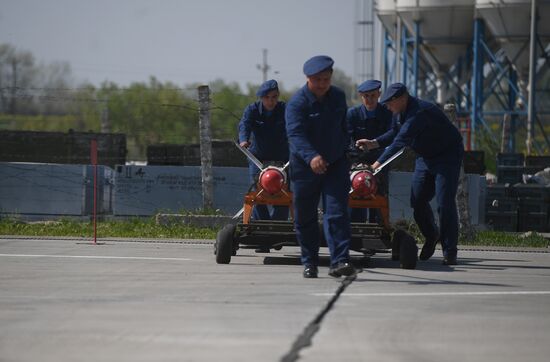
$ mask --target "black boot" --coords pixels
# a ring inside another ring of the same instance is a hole
[[[445,256],[442,263],[444,265],[457,265],[457,257],[455,256]]]
[[[303,277],[306,278],[317,278],[318,276],[318,268],[315,266],[305,266],[303,273]]]
[[[437,240],[430,242],[426,241],[423,246],[420,254],[419,259],[424,261],[430,259],[433,254],[434,254],[437,242]]]
[[[330,276],[338,278],[342,276],[350,276],[355,274],[356,272],[355,268],[348,262],[340,262],[335,265],[335,266],[331,267],[328,274]]]

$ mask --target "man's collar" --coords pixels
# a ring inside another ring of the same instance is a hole
[[[374,110],[370,111],[367,108],[363,103],[360,109],[361,109],[361,114],[366,118],[369,113],[376,113],[378,109],[378,103]]]
[[[416,99],[410,95],[408,97],[407,104],[405,110],[401,113],[402,115],[401,119],[404,119],[408,113],[416,107],[418,103]]]
[[[277,109],[278,105],[278,103],[272,111],[266,111],[264,108],[262,100],[258,101],[258,105],[257,107],[260,115],[264,115],[262,114],[267,113],[273,112]]]
[[[311,91],[308,87],[308,86],[307,82],[302,88],[304,93],[310,104],[312,104],[319,101],[317,98]],[[332,86],[331,86],[323,98],[323,100],[328,98],[329,96],[330,98],[331,90]]]

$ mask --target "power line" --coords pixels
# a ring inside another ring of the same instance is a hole
[[[76,87],[33,87],[35,86],[27,87],[21,87],[17,86],[13,87],[10,86],[0,87],[1,90],[8,89],[22,90],[45,91],[106,91],[113,92],[122,91],[139,90],[139,87],[146,86],[142,89],[150,90],[165,91],[196,91],[198,87],[186,87],[182,88],[178,87],[169,87],[171,88],[160,86],[161,87],[156,87],[146,84],[137,83],[137,86],[131,87],[126,87],[106,88],[92,86]]]
[[[61,97],[57,96],[35,95],[29,94],[18,94],[14,96],[17,99],[21,99],[31,101],[34,99],[39,99],[48,102],[68,102],[87,103],[102,104],[104,105],[109,103],[108,99],[85,98],[81,97],[75,97],[65,96]],[[148,102],[125,102],[126,105],[134,106],[141,105],[185,109],[198,112],[199,108],[178,104]],[[240,120],[241,117],[237,115],[230,109],[218,105],[214,105],[209,108],[210,111],[219,110],[229,114],[235,119]],[[198,100],[192,99],[193,102]]]
[[[18,99],[30,100],[37,99],[44,101],[55,102],[68,102],[87,103],[106,104],[110,103],[108,99],[87,98],[66,96],[61,97],[57,96],[38,95],[26,94],[17,94],[13,96]],[[135,106],[138,105],[142,105],[164,107],[168,107],[186,109],[198,112],[198,108],[193,107],[180,104],[163,103],[147,102],[123,102],[127,105]],[[190,100],[195,101],[194,98]]]

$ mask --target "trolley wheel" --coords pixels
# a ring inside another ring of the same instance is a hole
[[[395,261],[399,261],[400,259],[400,252],[401,240],[404,234],[403,230],[397,229],[394,233],[392,237],[391,247],[391,260]]]
[[[234,225],[225,225],[218,233],[216,239],[215,247],[216,261],[219,264],[229,264],[234,251],[234,237],[236,226]]]
[[[235,242],[235,244],[232,251],[232,256],[236,256],[237,254],[238,245]],[[212,245],[214,245],[213,250],[213,254],[216,255],[217,253],[217,244],[216,242]]]
[[[416,269],[418,249],[415,238],[406,232],[404,234],[401,238],[400,243],[400,248],[399,257],[400,265],[402,269]]]

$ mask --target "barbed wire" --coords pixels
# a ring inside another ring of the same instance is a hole
[[[69,166],[84,167],[91,166],[88,164],[58,164],[60,165],[50,166],[51,167],[64,167],[64,173],[69,175],[76,176],[83,176],[82,171],[78,172],[70,171],[69,168],[64,166]],[[25,173],[29,171],[29,168],[19,164],[6,162],[0,165],[10,168],[14,170],[20,171],[20,173]],[[37,167],[33,171],[40,175],[47,177],[51,177],[52,173],[44,171],[39,171]],[[63,181],[64,179],[58,176],[53,176]],[[17,176],[16,174],[11,176]]]
[[[130,87],[118,88],[102,88],[80,87],[73,88],[67,87],[36,87],[4,86],[0,88],[0,92],[9,91],[9,94],[19,91],[25,91],[56,92],[54,91],[63,92],[71,92],[90,91],[104,93],[110,93],[134,91],[153,92],[170,91],[188,93],[191,91],[198,91],[198,88],[177,88],[151,87],[147,86],[143,88],[134,88]],[[231,94],[237,96],[247,98],[255,98],[255,95],[241,93],[231,90]],[[221,91],[211,91],[210,95],[213,96],[222,93]],[[198,101],[198,99],[194,99],[192,100]]]
[[[61,96],[29,94],[28,92],[36,91],[41,92],[49,91],[72,92],[86,90],[91,90],[103,92],[137,90],[133,88],[103,89],[78,88],[50,87],[0,87],[0,92],[10,91],[8,95],[10,99],[12,98],[30,101],[37,99],[41,101],[50,102],[63,102],[86,103],[107,105],[111,101],[107,98],[102,99],[71,96],[66,95]],[[148,106],[173,108],[190,110],[195,112],[199,112],[199,108],[181,104],[166,103],[148,102],[143,101],[137,102],[123,102],[127,105],[132,106]],[[213,102],[211,102],[209,107],[204,110],[213,111],[219,110],[229,115],[236,120],[241,120],[240,116],[234,113],[234,111]],[[146,88],[145,91],[187,91],[192,89],[196,90],[196,88]],[[232,92],[233,95],[250,99],[254,96]],[[198,103],[200,100],[193,98],[185,98],[188,100]],[[215,96],[218,92],[212,92],[211,99]]]
[[[15,94],[13,98],[31,101],[34,99],[39,99],[48,102],[68,102],[87,103],[100,104],[104,105],[109,104],[109,99],[102,99],[88,98],[64,96],[64,97],[40,95],[22,94]],[[124,102],[125,105],[132,106],[146,106],[159,107],[176,108],[190,110],[197,113],[201,110],[198,108],[180,104],[165,103],[147,102],[140,101],[142,102]],[[234,118],[240,120],[240,116],[236,114],[230,109],[211,103],[211,106],[204,109],[210,111],[220,110],[228,114]],[[193,101],[198,102],[196,99],[189,99]]]
[[[35,178],[28,177],[24,177],[21,175],[12,175],[11,179],[12,178],[19,180],[18,184],[13,186],[20,188],[22,185],[29,184],[37,188],[41,188],[51,192],[60,193],[76,197],[80,197],[81,195],[74,192],[70,192],[67,188],[58,188],[54,187],[49,184],[42,184],[35,181]],[[56,179],[60,179],[66,182],[79,185],[79,186],[83,184],[72,181],[70,178],[64,178],[56,177]],[[5,176],[1,179],[4,181],[9,179],[10,177]],[[3,188],[4,190],[9,186],[3,183]],[[49,180],[51,177],[44,177]],[[10,168],[9,164],[7,167]]]
[[[88,98],[78,97],[64,96],[62,97],[56,96],[38,95],[24,94],[17,94],[12,97],[19,99],[23,99],[28,100],[39,99],[44,101],[59,102],[72,102],[87,103],[106,104],[110,103],[108,99],[104,99]],[[192,107],[180,104],[163,103],[147,102],[142,101],[140,102],[124,102],[125,105],[135,106],[140,105],[166,107],[178,108],[191,110],[195,112],[199,112],[199,109],[195,107]]]
[[[215,110],[217,109],[223,111],[227,113],[236,119],[239,120],[241,119],[241,116],[237,115],[232,111],[224,107],[216,105],[213,103],[211,104],[214,105],[210,107],[210,110]]]
[[[48,91],[94,91],[109,92],[132,91],[142,90],[140,89],[151,91],[175,91],[179,92],[196,91],[198,87],[173,87],[155,86],[148,84],[140,83],[136,83],[136,85],[132,87],[121,87],[114,84],[114,88],[106,87],[87,86],[79,87],[47,87],[27,86],[23,87],[19,86],[8,86],[0,87],[2,89],[19,90],[17,89],[25,90]]]

